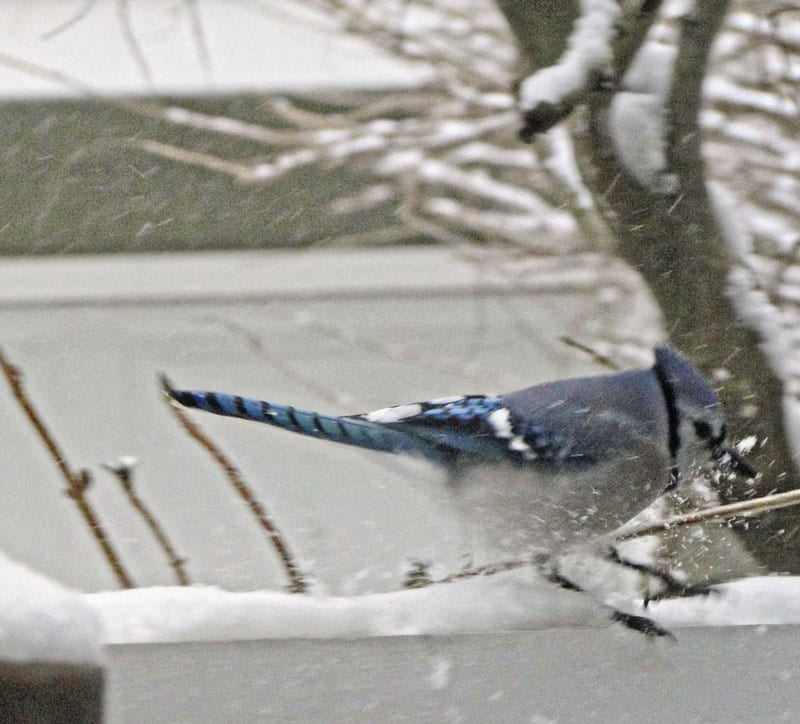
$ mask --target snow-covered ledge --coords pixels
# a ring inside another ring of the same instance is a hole
[[[0,717],[4,721],[43,721],[98,722],[102,720],[104,673],[102,643],[102,627],[99,618],[78,592],[71,591],[0,554]]]

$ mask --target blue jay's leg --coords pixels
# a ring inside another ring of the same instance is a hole
[[[667,637],[674,640],[675,636],[670,631],[659,626],[653,621],[646,617],[626,613],[618,610],[614,610],[611,616],[612,620],[620,622],[627,627],[651,637]]]
[[[648,565],[644,563],[639,563],[622,558],[616,548],[609,546],[607,558],[617,564],[642,573],[657,579],[663,584],[662,590],[654,594],[646,593],[642,603],[646,609],[650,602],[668,598],[690,597],[697,595],[706,596],[717,592],[712,586],[695,585],[681,581],[670,573]]]
[[[653,638],[658,637],[666,637],[674,639],[674,635],[668,630],[661,627],[649,618],[624,612],[607,604],[603,604],[611,609],[611,619],[622,624],[631,629]],[[546,557],[537,561],[543,569],[543,573],[548,580],[566,589],[593,596],[593,594],[581,587],[576,582],[559,571],[554,561]]]

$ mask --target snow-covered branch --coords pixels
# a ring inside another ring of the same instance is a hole
[[[522,82],[519,92],[519,102],[524,115],[525,125],[520,133],[524,140],[530,141],[535,135],[547,130],[568,115],[599,77],[610,77],[612,58],[612,42],[616,33],[615,26],[621,9],[615,0],[581,0],[579,16],[567,41],[566,50],[555,64],[536,71]]]

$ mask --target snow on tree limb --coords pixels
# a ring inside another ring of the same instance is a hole
[[[643,44],[631,63],[623,79],[622,90],[614,96],[610,108],[609,131],[619,159],[626,171],[640,184],[656,194],[673,194],[678,190],[677,176],[668,172],[668,164],[666,156],[666,104],[669,98],[677,51],[676,45],[652,40]]]
[[[529,140],[537,133],[546,131],[569,113],[593,77],[608,70],[612,60],[612,44],[615,34],[615,24],[620,14],[620,7],[612,0],[582,0],[580,14],[567,41],[566,50],[556,64],[536,71],[522,82],[519,93],[520,104],[525,114],[526,125],[520,133],[524,140]]]

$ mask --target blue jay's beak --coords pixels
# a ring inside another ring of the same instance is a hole
[[[750,479],[755,478],[758,473],[749,462],[745,459],[743,455],[733,448],[721,444],[714,447],[712,453],[714,459],[719,462],[722,462],[729,467],[736,473]]]

